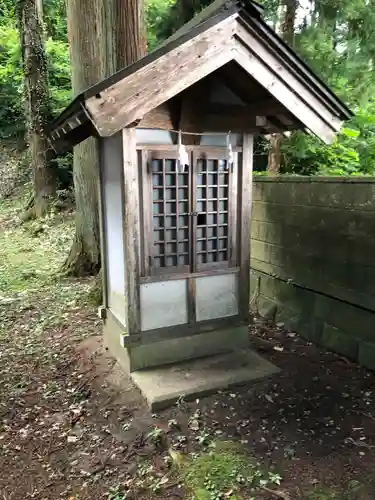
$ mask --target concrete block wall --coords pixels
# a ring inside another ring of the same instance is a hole
[[[296,331],[309,340],[350,358],[369,368],[375,369],[375,178],[347,178],[301,177],[291,176],[275,178],[255,178],[253,194],[251,252],[251,298],[261,315],[269,317]]]

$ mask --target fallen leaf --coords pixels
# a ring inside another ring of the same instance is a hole
[[[173,462],[178,466],[180,466],[181,465],[183,461],[183,457],[182,454],[175,451],[171,448],[169,448],[168,452]]]

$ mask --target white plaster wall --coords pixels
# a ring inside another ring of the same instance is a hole
[[[108,305],[113,314],[124,324],[126,324],[125,274],[124,267],[123,224],[122,190],[121,185],[123,181],[122,174],[122,166],[123,162],[122,151],[122,138],[121,133],[103,140],[103,170],[102,174],[103,186],[102,190],[103,196],[104,220],[104,225],[106,236],[106,257],[107,273]]]
[[[149,129],[136,129],[136,136],[138,144],[172,145],[173,143],[170,132],[165,130]],[[213,134],[211,136],[208,130],[201,138],[200,144],[206,146],[226,146],[227,142],[227,136],[225,132],[221,134]],[[242,134],[231,133],[230,140],[233,147],[242,145]],[[176,146],[176,152],[177,150],[177,144]]]
[[[136,138],[137,144],[158,144],[169,145],[173,144],[172,137],[171,133],[169,131],[165,130],[152,129],[148,129],[136,128]]]
[[[204,133],[208,135],[202,135],[200,145],[207,146],[222,146],[226,147],[227,143],[227,135],[225,132],[222,134],[214,134],[210,135],[208,131]],[[233,147],[242,145],[242,134],[232,133],[230,135],[230,142]]]
[[[141,330],[144,331],[165,327],[184,324],[188,322],[187,289],[187,281],[183,279],[181,280],[158,282],[147,284],[142,284],[140,288],[141,312]]]
[[[196,279],[196,309],[197,321],[208,320],[238,315],[238,289],[237,285],[238,275],[234,274],[226,274],[215,276],[200,277]]]

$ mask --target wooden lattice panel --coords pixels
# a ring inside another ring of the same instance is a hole
[[[151,161],[152,178],[153,208],[152,220],[153,218],[153,262],[152,267],[157,268],[165,268],[185,266],[189,266],[189,174],[187,170],[185,173],[178,173],[176,164],[177,160],[160,158]]]
[[[228,233],[229,215],[229,172],[227,169],[227,161],[219,159],[197,159],[197,189],[196,210],[197,214],[196,229],[196,244],[197,266],[201,265],[229,261],[229,237]]]

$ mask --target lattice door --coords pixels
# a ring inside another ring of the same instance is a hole
[[[153,158],[151,162],[152,179],[153,211],[152,217],[153,221],[152,235],[153,245],[152,267],[157,273],[162,272],[188,272],[190,268],[190,249],[189,244],[191,231],[190,200],[190,177],[188,169],[185,173],[178,173],[176,158]]]
[[[234,220],[230,212],[231,172],[227,167],[227,162],[219,155],[191,155],[191,164],[182,174],[178,168],[177,161],[173,153],[152,152],[149,162],[151,178],[152,204],[152,235],[150,263],[150,273],[156,275],[170,273],[188,273],[230,266],[231,257],[231,230],[231,224]]]
[[[213,159],[211,156],[208,158],[198,158],[196,162],[197,175],[196,196],[196,202],[195,209],[197,213],[194,230],[196,247],[196,266],[197,270],[220,267],[224,267],[228,266],[230,241],[229,234],[229,196],[230,188],[229,184],[230,172],[227,168],[227,161],[218,157]]]

